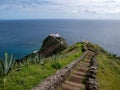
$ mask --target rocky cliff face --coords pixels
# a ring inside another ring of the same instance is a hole
[[[25,61],[30,57],[34,58],[36,55],[43,56],[41,57],[46,57],[60,53],[60,52],[68,47],[68,46],[64,38],[59,35],[55,36],[54,35],[50,35],[46,37],[43,41],[42,47],[37,51],[34,51],[34,52],[30,54],[25,56],[25,57],[20,60],[17,60],[17,62],[21,62],[19,61],[24,62]]]
[[[56,54],[67,48],[68,45],[67,44],[64,38],[60,36],[56,37],[56,36],[49,35],[51,36],[46,37],[43,42],[41,49],[39,50],[39,54],[46,57],[49,56]]]

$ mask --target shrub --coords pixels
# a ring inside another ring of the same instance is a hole
[[[60,69],[61,68],[61,64],[58,62],[56,62],[52,64],[52,67],[56,69]]]

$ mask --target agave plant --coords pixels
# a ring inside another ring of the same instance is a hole
[[[46,59],[40,55],[38,55],[40,54],[36,55],[34,59],[35,59],[36,63],[39,64],[44,65],[46,61]]]
[[[38,62],[42,65],[44,65],[46,63],[46,59],[44,57],[40,56],[40,62]]]
[[[4,60],[0,59],[0,72],[2,76],[6,76],[12,67],[13,67],[15,60],[11,54],[10,58],[6,52],[5,55]]]
[[[52,56],[53,59],[52,63],[52,67],[56,69],[60,69],[62,67],[59,61],[60,60],[56,58],[58,58],[58,55],[53,56],[55,55]]]

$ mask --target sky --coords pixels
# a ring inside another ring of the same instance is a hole
[[[0,20],[9,19],[120,19],[120,0],[0,0]]]

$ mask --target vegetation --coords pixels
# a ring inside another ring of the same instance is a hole
[[[0,76],[3,76],[3,82],[5,85],[6,80],[5,76],[7,75],[10,70],[10,68],[11,70],[14,64],[15,60],[12,55],[11,55],[10,59],[7,53],[5,53],[5,55],[4,60],[0,59]]]
[[[0,59],[0,75],[1,73],[0,80],[0,90],[26,90],[30,89],[34,87],[47,77],[51,75],[57,71],[57,70],[62,68],[73,61],[74,60],[81,56],[84,47],[85,51],[87,49],[94,51],[98,50],[99,52],[97,59],[99,64],[99,67],[97,75],[98,80],[99,84],[100,90],[120,90],[120,80],[119,82],[120,74],[120,57],[118,57],[114,54],[111,54],[107,52],[103,49],[97,45],[90,44],[90,43],[85,45],[84,43],[77,43],[69,47],[60,53],[56,55],[51,56],[46,58],[42,57],[37,54],[33,56],[28,57],[26,61],[25,62],[15,63],[15,66],[14,64],[14,60],[13,56],[10,56],[10,58],[6,52],[4,60]],[[98,49],[95,49],[96,48]]]
[[[120,59],[118,58],[114,55],[107,52],[101,48],[97,46],[99,51],[99,54],[97,58],[99,65],[98,73],[97,76],[99,84],[100,90],[120,90],[120,80],[119,82],[120,76]]]
[[[62,67],[59,61],[58,59],[57,61],[58,56],[54,56],[53,54],[53,60],[52,58],[53,62],[52,63],[52,67],[56,69],[60,69]]]
[[[12,55],[11,55],[10,59],[7,53],[5,53],[5,55],[4,60],[0,59],[0,75],[2,76],[6,76],[11,68],[13,67],[15,60]]]
[[[16,63],[12,71],[9,72],[8,75],[5,76],[6,80],[6,83],[3,83],[3,81],[4,77],[0,77],[0,89],[5,90],[24,90],[28,89],[27,90],[32,88],[42,81],[42,80],[56,72],[57,70],[62,68],[74,60],[81,56],[82,52],[81,53],[82,44],[80,43],[76,43],[76,44],[70,47],[69,47],[58,55],[45,58],[42,58],[38,56],[31,57],[30,56],[26,62],[18,63],[20,64]],[[75,49],[72,49],[73,48]]]

